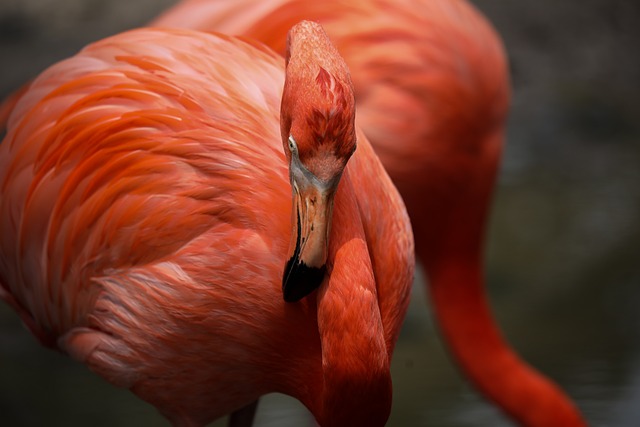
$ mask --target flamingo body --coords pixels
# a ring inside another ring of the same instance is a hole
[[[484,291],[483,245],[489,208],[502,148],[510,93],[508,71],[502,43],[490,24],[465,0],[285,0],[228,2],[213,0],[183,0],[156,19],[151,25],[185,27],[239,34],[262,41],[278,52],[284,52],[286,28],[299,19],[317,20],[323,25],[345,59],[352,73],[358,109],[358,121],[406,203],[416,240],[416,254],[425,267],[435,314],[446,342],[461,368],[478,388],[514,419],[527,426],[584,426],[585,422],[569,398],[553,383],[522,361],[507,344],[495,324]]]
[[[407,305],[413,270],[413,246],[410,226],[400,198],[363,135],[358,136],[358,148],[343,172],[334,202],[326,276],[318,291],[295,305],[282,301],[281,280],[291,233],[291,190],[279,122],[285,61],[265,47],[231,37],[190,31],[145,29],[128,32],[98,42],[42,73],[14,106],[0,150],[0,296],[13,306],[41,342],[71,355],[117,386],[128,388],[158,408],[174,425],[199,426],[246,406],[268,392],[283,392],[303,401],[323,426],[383,425],[389,413],[391,395],[389,361]]]

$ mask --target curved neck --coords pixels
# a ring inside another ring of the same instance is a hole
[[[427,266],[430,283],[429,289],[436,316],[444,338],[462,370],[483,393],[497,404],[510,416],[525,426],[567,426],[586,426],[585,422],[572,402],[555,384],[537,372],[519,357],[506,343],[496,325],[486,298],[480,255],[463,257],[450,256],[447,262]]]
[[[391,403],[391,382],[388,353],[383,330],[375,282],[363,229],[350,179],[346,172],[342,179],[335,199],[333,224],[330,238],[328,276],[319,289],[317,297],[317,314],[322,353],[323,392],[312,410],[323,427],[364,425],[371,426],[383,426],[388,419]]]

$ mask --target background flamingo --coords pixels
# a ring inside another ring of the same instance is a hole
[[[633,325],[637,322],[635,274],[638,254],[636,219],[640,210],[636,193],[638,152],[636,121],[639,97],[632,90],[640,63],[635,53],[637,11],[634,2],[562,4],[546,1],[523,4],[507,4],[493,0],[475,1],[504,36],[513,71],[514,97],[510,115],[509,141],[490,227],[489,282],[493,305],[508,338],[528,360],[565,386],[593,424],[635,425],[637,348]],[[53,352],[45,352],[15,323],[13,313],[0,305],[3,326],[0,345],[0,411],[7,420],[39,420],[27,425],[58,422],[64,425],[81,425],[90,413],[102,425],[154,425],[155,411],[104,384]],[[3,2],[0,6],[2,16],[0,54],[7,65],[0,68],[0,92],[7,94],[51,62],[73,52],[91,40],[113,33],[119,29],[142,25],[173,1],[113,1],[105,2]],[[404,425],[411,420],[422,419],[426,425],[512,425],[468,391],[448,363],[423,316],[424,307],[418,306],[412,313],[396,353],[394,372],[397,398],[390,425]],[[274,418],[286,426],[290,409],[265,405],[258,418],[267,423]],[[91,386],[104,400],[96,401],[91,393],[77,393]],[[268,400],[277,405],[281,401],[276,395]],[[109,409],[116,406],[124,412]]]
[[[404,205],[362,134],[352,161],[346,166],[356,147],[354,100],[348,69],[318,24],[303,22],[291,30],[283,95],[282,60],[270,51],[232,38],[179,30],[138,30],[106,39],[43,72],[14,107],[0,151],[2,199],[0,206],[0,296],[16,310],[33,334],[44,344],[68,353],[117,386],[128,388],[153,405],[176,426],[199,426],[252,403],[262,394],[279,391],[302,400],[323,426],[384,425],[391,407],[390,357],[406,310],[413,271],[413,243]],[[323,272],[316,285],[303,275],[313,267]],[[284,302],[305,297],[319,285],[319,290],[295,305]]]
[[[292,0],[222,2],[211,0],[185,0],[162,15],[152,25],[185,27],[244,35],[264,42],[277,51],[284,52],[286,29],[298,19],[316,19],[323,23],[342,51],[353,73],[359,108],[359,121],[407,204],[416,238],[416,251],[426,270],[432,302],[443,336],[461,367],[480,390],[520,423],[532,426],[582,426],[584,422],[571,401],[555,385],[524,363],[507,345],[496,327],[484,294],[483,242],[489,204],[502,145],[509,94],[506,66],[500,42],[488,24],[464,1],[427,0],[422,2],[376,1],[318,1]]]

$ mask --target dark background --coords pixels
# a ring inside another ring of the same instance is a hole
[[[489,291],[496,315],[508,339],[528,361],[561,384],[570,393],[593,426],[635,426],[640,424],[640,194],[640,2],[617,0],[506,2],[498,0],[479,0],[474,3],[488,16],[504,39],[510,60],[514,93],[507,142],[490,228],[488,258]],[[114,388],[66,357],[40,347],[9,308],[0,303],[0,424],[8,426],[150,426],[167,425],[154,409],[125,391]],[[89,42],[143,24],[174,2],[170,0],[0,0],[0,96],[4,96],[54,62],[72,54]],[[394,359],[395,397],[390,426],[506,426],[510,423],[466,385],[448,359],[430,319],[420,282]],[[296,426],[309,419],[300,405],[287,397],[269,395],[260,409],[257,425]]]

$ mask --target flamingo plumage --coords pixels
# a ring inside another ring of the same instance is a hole
[[[287,62],[264,46],[228,36],[185,30],[138,29],[102,40],[42,72],[14,105],[0,149],[0,296],[8,302],[42,343],[67,353],[112,383],[128,389],[152,404],[176,426],[200,426],[229,413],[240,413],[265,393],[280,392],[293,396],[307,406],[322,426],[385,425],[391,402],[389,362],[407,306],[413,271],[413,240],[404,205],[365,137],[355,128],[353,95],[348,69],[318,24],[302,22],[291,29]],[[315,266],[323,274],[308,275]]]
[[[255,1],[183,0],[157,18],[152,25],[224,31],[260,40],[279,52],[284,52],[286,30],[291,23],[301,19],[316,20],[322,24],[343,55],[352,73],[358,108],[358,121],[406,203],[416,240],[416,255],[424,265],[429,281],[428,290],[442,335],[459,366],[477,388],[517,422],[529,426],[585,426],[585,421],[569,397],[555,384],[522,360],[507,344],[494,320],[485,293],[483,254],[486,224],[503,142],[510,95],[508,70],[503,46],[497,34],[481,14],[464,0],[285,0]]]

